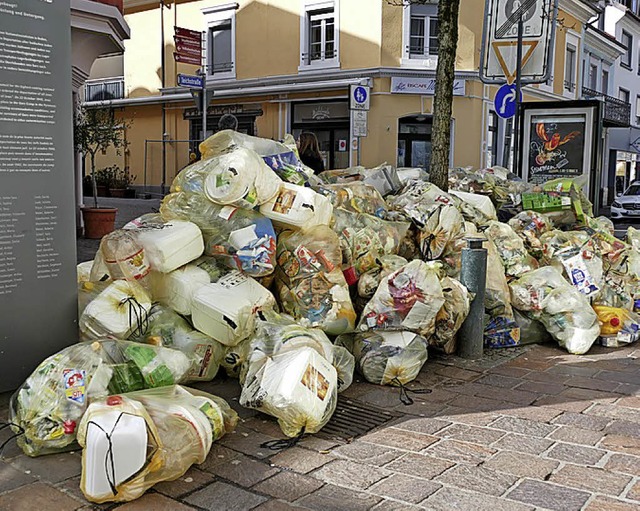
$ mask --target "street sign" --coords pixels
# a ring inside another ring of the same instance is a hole
[[[174,52],[174,61],[199,66],[201,65],[201,57],[199,56],[197,57],[189,55],[185,55]]]
[[[203,96],[203,90],[194,88],[190,90],[192,97],[197,108],[199,113],[203,112],[202,98]],[[207,89],[206,92],[205,104],[208,106],[212,98],[213,98],[214,92],[212,89]]]
[[[174,61],[200,66],[202,58],[202,35],[200,32],[180,27],[174,27],[174,39],[176,51],[174,53]]]
[[[182,37],[189,38],[200,41],[201,39],[201,32],[180,27],[174,26],[174,35]]]
[[[176,53],[182,55],[191,56],[195,57],[200,58],[202,54],[202,51],[200,47],[194,47],[182,44],[183,43],[176,43]]]
[[[366,137],[368,132],[367,125],[368,112],[365,110],[352,110],[352,122],[353,136],[358,137]]]
[[[500,87],[496,93],[494,100],[494,109],[498,116],[505,119],[513,117],[516,112],[516,88],[514,84],[505,84]],[[522,93],[520,90],[520,102],[522,102]]]
[[[178,74],[178,86],[181,86],[185,87],[203,89],[203,79],[201,76]]]
[[[522,84],[541,83],[546,82],[550,75],[550,61],[552,57],[555,34],[555,22],[558,0],[486,0],[486,6],[480,72],[480,78],[485,83],[504,83],[506,78],[508,85],[516,80],[518,41],[518,22],[522,18],[523,26],[521,73]]]
[[[370,106],[370,86],[352,85],[350,87],[350,110],[369,110]]]

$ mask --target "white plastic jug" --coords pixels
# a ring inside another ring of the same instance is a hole
[[[151,271],[151,286],[153,299],[183,315],[190,315],[193,295],[198,288],[211,282],[209,275],[205,270],[193,265],[187,265],[168,273]]]
[[[164,273],[168,273],[200,257],[204,250],[204,243],[201,231],[195,223],[184,221],[175,220],[165,224],[160,228],[141,228],[136,230],[138,242],[144,247],[145,253],[152,269]]]
[[[260,309],[271,308],[275,305],[275,299],[272,294],[255,280],[236,271],[233,271],[216,282],[200,287],[194,294],[192,304],[192,321],[195,328],[208,335],[225,345],[234,346],[253,333],[255,326],[255,320],[254,313]]]
[[[110,336],[125,340],[146,318],[151,307],[151,300],[144,288],[134,282],[123,280],[114,281],[86,306],[79,320],[79,326],[82,333],[89,339],[95,339]]]
[[[330,200],[312,189],[285,182],[281,185],[279,192],[269,201],[260,207],[260,213],[269,218],[275,223],[285,227],[304,228],[316,225],[329,225],[333,210]]]
[[[87,495],[99,499],[113,494],[112,484],[114,488],[142,469],[146,460],[147,442],[147,433],[146,422],[143,417],[124,413],[118,410],[114,410],[88,417],[86,444],[83,455],[84,490]]]

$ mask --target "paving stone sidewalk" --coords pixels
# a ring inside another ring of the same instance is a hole
[[[392,411],[398,417],[378,429],[354,439],[333,438],[320,434],[304,438],[297,446],[274,452],[260,447],[264,441],[283,437],[275,420],[238,406],[239,385],[235,380],[218,379],[197,386],[227,399],[243,417],[236,431],[215,444],[207,460],[177,480],[159,484],[134,503],[95,506],[85,501],[80,491],[81,455],[77,452],[30,459],[11,442],[0,462],[0,510],[62,510],[117,509],[123,511],[150,510],[283,511],[287,510],[350,511],[450,510],[497,511],[554,510],[623,511],[640,510],[640,345],[613,350],[595,346],[587,356],[572,356],[554,346],[546,345],[492,352],[479,363],[452,357],[436,357],[427,362],[413,388],[430,387],[432,394],[413,394],[414,404],[406,407],[399,402],[397,389],[372,385],[357,381],[340,397]],[[9,395],[3,395],[0,411],[6,417]],[[0,443],[10,433],[0,432]]]

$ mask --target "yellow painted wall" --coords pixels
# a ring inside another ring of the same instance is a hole
[[[342,69],[353,69],[379,66],[381,61],[380,51],[382,43],[382,16],[383,2],[373,0],[341,0],[340,5],[340,61]]]
[[[383,2],[382,7],[382,21],[381,56],[381,66],[398,66],[401,61],[403,49],[402,50],[403,40],[402,26],[403,20],[403,11],[402,7]]]

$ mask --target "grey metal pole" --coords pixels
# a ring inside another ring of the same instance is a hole
[[[516,96],[515,100],[516,110],[514,124],[514,133],[513,137],[514,145],[514,168],[514,173],[521,177],[520,166],[519,151],[520,111],[521,100],[520,102],[521,88],[522,62],[523,30],[523,22],[522,15],[520,15],[518,23],[517,55],[516,78]]]
[[[461,272],[460,281],[475,297],[471,303],[470,312],[459,331],[458,336],[458,353],[462,358],[473,359],[481,358],[483,354],[484,330],[484,304],[486,281],[487,251],[483,246],[484,238],[467,238],[467,247],[462,250]]]

